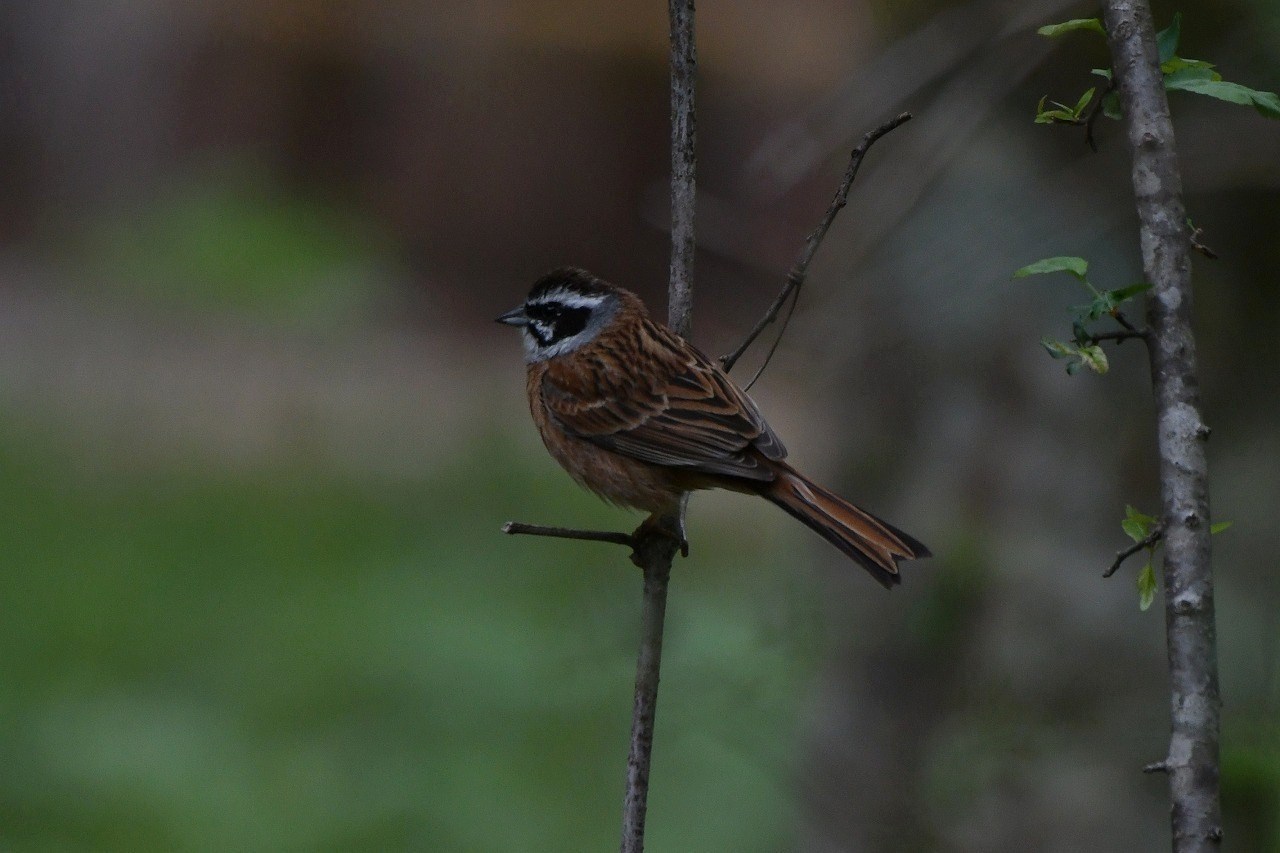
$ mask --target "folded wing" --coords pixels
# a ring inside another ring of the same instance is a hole
[[[653,346],[643,349],[625,348],[628,353],[640,352],[641,364],[620,365],[616,353],[603,343],[573,360],[572,369],[549,363],[541,388],[542,401],[548,413],[566,432],[612,451],[655,464],[675,467],[697,472],[761,481],[772,481],[775,472],[759,459],[782,460],[787,452],[751,400],[709,358],[664,328],[650,323],[647,339]]]

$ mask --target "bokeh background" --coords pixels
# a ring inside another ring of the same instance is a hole
[[[616,845],[638,621],[639,577],[616,547],[501,537],[504,519],[628,530],[637,519],[580,493],[542,451],[527,416],[517,336],[493,323],[544,269],[572,262],[639,291],[661,313],[667,262],[666,5],[589,2],[5,1],[0,18],[0,850],[284,850],[587,851]],[[1036,342],[1069,335],[1068,307],[1087,300],[1069,278],[1010,281],[1013,269],[1049,254],[1083,254],[1104,287],[1141,279],[1127,160],[1118,124],[1103,121],[1096,155],[1078,130],[1031,124],[1041,95],[1073,102],[1107,58],[1099,37],[1037,38],[1036,25],[1095,12],[1060,0],[704,2],[699,7],[701,183],[695,341],[712,353],[727,351],[767,304],[833,191],[854,138],[904,108],[918,117],[876,145],[819,258],[777,358],[754,393],[800,467],[927,541],[936,553],[890,595],[777,510],[736,495],[697,495],[691,509],[692,556],[676,568],[649,810],[652,851],[1167,850],[1167,785],[1138,769],[1165,754],[1167,715],[1161,605],[1140,613],[1132,563],[1104,582],[1126,503],[1157,507],[1152,411],[1144,352],[1132,343],[1112,349],[1111,374],[1067,376]],[[1190,213],[1222,260],[1196,262],[1197,313],[1215,517],[1236,522],[1215,540],[1224,714],[1225,850],[1280,850],[1279,370],[1280,126],[1247,109],[1178,93],[1172,97]],[[1184,12],[1182,55],[1217,61],[1228,80],[1280,89],[1280,8],[1271,0],[1157,2],[1158,23]]]

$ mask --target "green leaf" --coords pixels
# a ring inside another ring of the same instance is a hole
[[[1221,75],[1211,69],[1196,67],[1184,67],[1171,72],[1164,75],[1164,85],[1167,90],[1178,90],[1183,88],[1187,82],[1204,81],[1217,82],[1222,80]]]
[[[1036,116],[1033,123],[1045,124],[1066,123],[1074,123],[1078,117],[1067,108],[1039,112]]]
[[[1121,523],[1123,531],[1135,542],[1141,542],[1149,535],[1152,528],[1156,522],[1155,518],[1140,512],[1131,505],[1126,505],[1126,514]]]
[[[1092,321],[1108,314],[1115,308],[1115,304],[1110,297],[1109,292],[1105,292],[1098,295],[1089,305],[1072,308],[1083,321]]]
[[[1123,288],[1112,290],[1107,292],[1112,299],[1117,305],[1126,301],[1141,293],[1151,289],[1152,285],[1145,282],[1141,282]]]
[[[1104,116],[1114,120],[1118,120],[1122,118],[1122,114],[1118,92],[1113,91],[1105,95],[1102,106],[1102,112]]]
[[[1112,79],[1112,72],[1110,68],[1096,68],[1091,70],[1092,74],[1103,78],[1109,81]]]
[[[1213,535],[1223,531],[1231,527],[1233,523],[1232,521],[1222,521],[1224,522],[1213,523],[1210,528],[1210,534]]]
[[[1073,375],[1079,371],[1082,366],[1082,362],[1078,360],[1069,362],[1066,366],[1066,371],[1068,375]]]
[[[1159,32],[1156,37],[1160,63],[1168,61],[1175,55],[1180,37],[1181,12],[1176,12],[1173,17],[1172,23],[1165,29]]]
[[[1149,561],[1137,576],[1137,586],[1139,594],[1139,602],[1140,610],[1145,612],[1153,604],[1156,592],[1156,580],[1152,565]]]
[[[1041,340],[1041,344],[1051,356],[1056,359],[1067,357],[1074,357],[1078,355],[1078,349],[1071,345],[1051,339],[1046,338]]]
[[[1056,37],[1068,33],[1081,30],[1090,30],[1105,35],[1105,30],[1099,18],[1089,18],[1085,19],[1074,19],[1059,23],[1042,26],[1037,30],[1037,34],[1048,37]]]
[[[1057,109],[1048,110],[1044,109],[1045,96],[1038,103],[1035,123],[1047,124],[1054,123],[1065,123],[1076,124],[1080,123],[1081,115],[1092,97],[1095,90],[1090,88],[1074,107],[1057,101],[1049,102]]]
[[[1077,118],[1071,108],[1058,102],[1051,102],[1057,109],[1045,110],[1046,95],[1039,100],[1037,107],[1037,113],[1033,123],[1050,124],[1063,122],[1071,123]]]
[[[1109,363],[1106,354],[1100,346],[1095,344],[1095,345],[1080,347],[1079,354],[1082,362],[1097,374],[1102,375],[1107,373],[1109,369]]]
[[[1254,107],[1261,114],[1269,118],[1280,119],[1280,96],[1273,92],[1258,91],[1239,84],[1218,80],[1209,80],[1183,76],[1183,71],[1166,78],[1166,89],[1186,91],[1209,96],[1233,103]]]
[[[1144,540],[1148,534],[1145,526],[1136,520],[1130,518],[1126,518],[1121,522],[1123,531],[1135,542],[1140,542]]]
[[[1021,268],[1014,273],[1013,278],[1020,278],[1038,274],[1044,274],[1056,272],[1068,272],[1083,280],[1087,272],[1088,262],[1082,258],[1070,256],[1057,256],[1055,257],[1045,258]]]
[[[1094,96],[1097,88],[1090,88],[1082,95],[1076,104],[1073,111],[1075,118],[1079,118]]]
[[[1167,76],[1175,73],[1193,71],[1207,79],[1221,80],[1221,75],[1214,71],[1215,65],[1207,61],[1190,59],[1175,56],[1167,61],[1161,63],[1160,67],[1163,74]]]
[[[1129,300],[1138,294],[1150,289],[1151,285],[1144,283],[1139,283],[1128,287],[1101,292],[1088,306],[1077,306],[1073,309],[1083,321],[1092,321],[1111,314],[1117,310],[1121,304]],[[1085,340],[1082,336],[1077,333],[1077,340]]]

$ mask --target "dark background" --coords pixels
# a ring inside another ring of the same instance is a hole
[[[640,292],[662,313],[667,261],[666,6],[578,2],[6,2],[0,9],[0,838],[3,850],[600,850],[617,844],[640,581],[616,547],[501,537],[504,519],[628,529],[637,519],[580,493],[542,451],[527,417],[517,336],[493,323],[546,268],[572,262]],[[814,267],[787,337],[755,396],[801,468],[922,538],[937,554],[888,595],[822,542],[762,502],[713,493],[692,501],[692,555],[674,575],[648,835],[652,851],[1166,850],[1166,781],[1138,770],[1165,754],[1168,717],[1161,605],[1139,612],[1135,560],[1105,582],[1126,502],[1152,513],[1158,505],[1150,385],[1140,345],[1113,347],[1111,374],[1067,376],[1036,342],[1070,335],[1067,309],[1088,299],[1069,277],[1011,281],[1012,270],[1048,254],[1086,255],[1097,285],[1117,288],[1142,278],[1121,126],[1103,120],[1095,155],[1079,130],[1031,124],[1040,96],[1074,102],[1107,58],[1099,36],[1036,37],[1036,25],[1095,12],[1066,2],[700,2],[699,241],[694,341],[713,354],[729,349],[763,310],[831,196],[855,138],[904,108],[917,118],[876,145]],[[1235,525],[1215,538],[1223,690],[1226,851],[1280,850],[1280,582],[1277,578],[1280,126],[1241,106],[1173,93],[1188,210],[1221,261],[1196,260],[1196,311],[1215,518]],[[1216,61],[1227,80],[1280,89],[1280,7],[1254,0],[1156,5],[1158,24],[1184,12],[1182,55]]]

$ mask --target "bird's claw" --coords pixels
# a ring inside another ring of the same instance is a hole
[[[683,519],[677,520],[675,530],[664,518],[649,516],[636,530],[633,535],[638,547],[633,551],[632,560],[637,565],[643,567],[639,552],[641,544],[650,537],[660,537],[673,543],[681,555],[685,558],[689,557],[690,547],[684,530]]]

